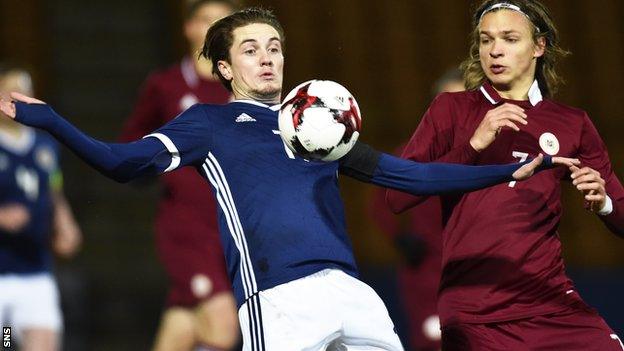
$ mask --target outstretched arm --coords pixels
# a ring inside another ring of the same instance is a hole
[[[579,161],[565,158],[539,156],[529,161],[507,165],[477,166],[437,163],[421,163],[407,160],[381,153],[362,143],[357,143],[354,147],[341,161],[340,169],[342,173],[362,181],[410,193],[416,195],[432,195],[461,192],[467,192],[510,181],[528,179],[533,173],[559,165],[571,166]]]
[[[106,143],[95,139],[85,134],[60,116],[49,106],[38,100],[19,94],[14,93],[10,96],[17,101],[0,100],[0,109],[4,114],[23,124],[46,130],[83,160],[103,174],[119,182],[125,182],[138,177],[153,174],[157,174],[165,170],[171,161],[171,156],[163,144],[154,138],[148,138],[126,144]]]

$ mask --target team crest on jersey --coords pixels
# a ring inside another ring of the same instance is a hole
[[[186,110],[199,102],[198,98],[194,95],[189,93],[185,95],[180,99],[179,106],[182,112]]]
[[[203,298],[209,295],[213,288],[213,284],[209,277],[203,274],[195,274],[191,280],[191,290],[195,296],[195,297],[199,298]]]
[[[40,146],[35,152],[35,160],[37,165],[44,170],[49,173],[53,171],[57,168],[57,162],[55,154],[53,150],[46,146]]]
[[[547,154],[553,156],[558,153],[560,149],[560,145],[558,140],[555,135],[549,132],[546,132],[541,135],[539,139],[539,144],[542,150]]]

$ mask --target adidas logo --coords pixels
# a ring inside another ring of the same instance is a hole
[[[256,122],[256,119],[255,119],[247,114],[245,113],[241,113],[234,121],[239,123],[242,122]]]

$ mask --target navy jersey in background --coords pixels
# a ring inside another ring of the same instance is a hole
[[[52,262],[49,236],[52,212],[51,191],[51,177],[58,175],[58,147],[55,141],[46,133],[27,128],[18,139],[0,130],[0,206],[12,204],[22,205],[28,210],[30,217],[28,224],[20,231],[16,233],[10,233],[0,229],[0,274],[24,274],[50,271]]]

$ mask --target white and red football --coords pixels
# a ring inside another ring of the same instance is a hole
[[[308,160],[327,161],[334,161],[345,155],[353,146],[358,138],[362,125],[360,110],[355,99],[347,89],[336,82],[325,80],[311,80],[297,86],[285,97],[280,109],[278,121],[280,134],[287,147],[300,156]]]

